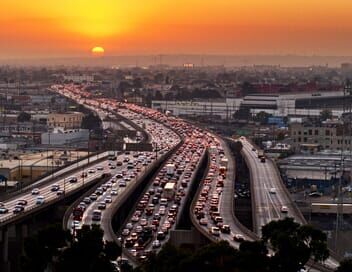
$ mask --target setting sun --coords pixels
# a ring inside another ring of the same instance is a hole
[[[104,48],[99,46],[97,46],[93,48],[92,49],[91,51],[93,56],[103,56],[105,52]]]

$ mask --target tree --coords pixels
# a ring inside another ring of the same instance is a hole
[[[100,118],[96,115],[92,113],[88,113],[90,114],[86,115],[83,117],[81,127],[84,129],[95,130],[101,128],[102,122]]]
[[[262,124],[267,124],[268,122],[269,117],[273,116],[272,115],[263,111],[261,111],[255,115],[254,120],[261,123]]]
[[[241,120],[247,120],[251,119],[251,114],[250,109],[246,107],[247,108],[241,108],[234,113],[233,115],[234,119]]]
[[[329,255],[329,252],[327,248],[327,239],[325,233],[308,225],[301,226],[299,223],[294,222],[292,218],[286,218],[279,221],[273,221],[262,227],[262,238],[264,242],[268,243],[274,252],[274,256],[271,259],[271,263],[273,271],[281,272],[296,272],[303,268],[310,258],[311,259],[316,262],[321,262],[327,259]]]
[[[48,228],[29,238],[25,242],[25,254],[22,259],[21,265],[22,271],[35,272],[45,271],[49,266],[51,270],[59,272],[69,272],[84,271],[93,272],[97,271],[106,272],[111,272],[115,271],[113,266],[110,260],[115,260],[117,256],[121,254],[120,248],[111,242],[103,243],[103,232],[98,225],[89,226],[87,225],[82,226],[82,229],[77,231],[77,236],[74,240],[69,231],[63,231],[61,225],[55,225]]]
[[[29,113],[25,112],[21,112],[17,117],[17,121],[20,122],[27,122],[31,120],[31,115]]]
[[[252,93],[255,92],[255,88],[250,82],[247,81],[243,82],[243,83],[241,87],[241,90],[243,95],[247,95]]]
[[[160,91],[158,91],[160,90],[156,91],[154,98],[156,100],[162,100],[163,98],[163,97]]]
[[[39,231],[36,235],[25,240],[24,247],[24,255],[21,261],[21,270],[28,272],[44,271],[45,268],[52,263],[52,259],[60,254],[59,249],[67,245],[68,242],[72,240],[72,237],[69,231],[63,231],[60,223],[56,225],[49,225],[46,229]]]
[[[345,259],[341,261],[339,266],[336,271],[337,272],[351,272],[352,270],[352,258],[347,258],[349,259]]]
[[[325,109],[321,111],[320,114],[320,120],[323,121],[328,120],[326,119],[331,119],[333,117],[332,112],[330,109]]]

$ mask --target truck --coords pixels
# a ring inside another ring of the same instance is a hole
[[[224,159],[223,157],[220,161],[220,166],[222,166],[226,168],[227,168],[228,164],[228,159],[224,157]]]
[[[170,200],[171,199],[174,197],[176,188],[176,183],[172,182],[168,182],[168,184],[167,182],[164,188],[163,195],[165,198]]]
[[[108,159],[111,160],[116,160],[117,158],[115,152],[116,151],[109,151],[108,154]]]
[[[211,153],[215,153],[217,149],[218,148],[214,145],[211,145],[209,148],[209,152]]]
[[[258,158],[261,158],[265,156],[264,154],[264,150],[258,150],[257,153],[258,154]]]
[[[167,163],[166,168],[167,175],[173,175],[174,174],[175,166],[174,164],[168,164]]]

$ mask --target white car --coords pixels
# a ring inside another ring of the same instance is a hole
[[[31,192],[32,195],[38,195],[40,192],[41,191],[37,188],[34,188]]]
[[[271,188],[269,192],[271,193],[269,194],[276,194],[276,188]]]
[[[88,173],[91,174],[96,172],[95,169],[88,169]]]
[[[118,191],[114,189],[112,190],[111,191],[111,195],[114,196],[118,195]]]
[[[152,243],[152,247],[154,248],[158,248],[162,245],[161,244],[159,240],[154,240]]]
[[[286,206],[282,206],[281,209],[281,213],[286,213],[284,214],[288,213],[288,207]]]

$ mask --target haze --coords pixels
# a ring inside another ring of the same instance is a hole
[[[1,40],[0,47],[0,59],[31,57],[80,57],[89,56],[91,48],[95,46],[104,46],[107,55],[158,54],[247,54],[280,55],[288,54],[309,55],[352,55],[352,22],[350,18],[352,7],[352,0],[321,1],[315,0],[249,0],[245,1],[229,0],[180,0],[176,1],[156,0],[143,1],[137,0],[122,1],[116,0],[64,0],[58,1],[36,0],[15,0],[9,1],[1,0],[0,20],[1,24],[0,31]]]

